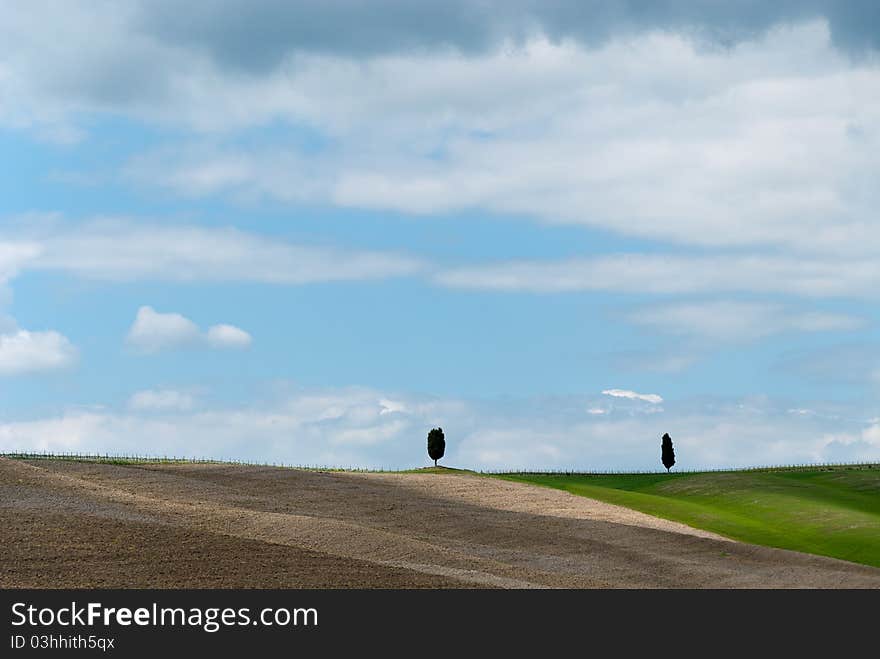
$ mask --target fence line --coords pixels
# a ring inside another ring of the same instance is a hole
[[[48,459],[103,463],[176,464],[222,464],[261,467],[273,467],[322,471],[347,471],[365,473],[380,473],[388,470],[354,467],[345,467],[322,465],[297,465],[289,463],[274,463],[173,456],[146,456],[130,454],[93,454],[34,452],[9,452],[0,453],[0,457],[33,460]],[[677,470],[671,474],[685,474],[814,470],[842,468],[855,469],[871,469],[880,468],[880,463],[865,462],[859,463],[826,462],[816,463],[781,464],[743,467],[701,468]],[[503,475],[604,476],[631,476],[667,474],[661,469],[652,471],[638,470],[577,470],[549,469],[537,471],[531,468],[517,469],[480,470],[479,473],[487,475]]]
[[[322,465],[300,465],[278,462],[256,462],[240,460],[169,456],[147,456],[131,454],[85,454],[57,452],[6,452],[0,454],[2,458],[29,460],[62,460],[92,463],[125,464],[217,464],[243,466],[283,468],[322,471],[345,471],[369,473],[387,471],[383,469],[372,469],[349,466],[345,467]]]
[[[729,466],[725,467],[683,469],[667,472],[671,475],[699,474],[708,473],[761,472],[811,470],[828,470],[844,468],[849,469],[875,469],[880,468],[880,463],[872,462],[849,463],[845,462],[823,462],[819,463],[802,463],[761,465],[738,467]],[[492,475],[512,475],[535,476],[545,475],[558,476],[624,476],[667,475],[666,469],[649,470],[616,470],[612,469],[596,470],[574,470],[554,469],[536,470],[528,468],[518,469],[481,470],[480,473]]]

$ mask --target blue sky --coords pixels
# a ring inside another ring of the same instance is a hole
[[[448,3],[432,9],[397,2],[359,3],[203,2],[181,12],[168,2],[9,3],[0,36],[0,449],[188,455],[305,464],[405,467],[427,463],[423,439],[434,424],[447,429],[449,464],[477,468],[657,468],[661,433],[673,435],[681,468],[880,458],[880,354],[878,350],[880,75],[878,12],[874,3],[479,3]]]

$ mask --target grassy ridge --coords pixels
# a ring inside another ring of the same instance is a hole
[[[747,542],[823,555],[880,567],[880,465],[855,468],[839,467],[834,468],[736,472],[678,474],[567,475],[547,474],[499,474],[500,478],[550,487],[624,506]]]

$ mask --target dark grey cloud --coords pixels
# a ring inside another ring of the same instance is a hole
[[[137,27],[168,42],[204,48],[224,65],[251,70],[259,70],[273,66],[289,52],[330,53],[361,56],[392,52],[430,50],[447,47],[470,51],[483,50],[503,36],[505,28],[492,26],[492,3],[455,0],[444,2],[414,2],[410,0],[333,0],[292,2],[283,0],[209,0],[181,3],[176,0],[161,0],[142,4]]]
[[[589,45],[600,44],[612,36],[656,29],[684,32],[712,44],[729,45],[760,34],[777,25],[824,17],[828,20],[836,46],[853,53],[880,47],[880,2],[873,0],[448,0],[441,2],[415,2],[408,0],[212,0],[182,3],[175,0],[159,0],[142,4],[137,17],[138,29],[169,42],[204,49],[222,64],[245,70],[261,70],[274,66],[289,52],[311,52],[358,56],[452,48],[467,53],[484,51],[509,38],[516,42],[540,33],[554,40],[572,38]]]

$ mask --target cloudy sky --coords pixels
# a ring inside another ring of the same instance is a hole
[[[448,2],[225,0],[194,2],[7,0],[0,18],[0,449],[202,456],[300,464],[404,468],[426,464],[426,430],[441,424],[448,436],[447,465],[475,468],[659,469],[659,436],[672,434],[680,468],[880,459],[880,3],[865,1],[452,1]]]

